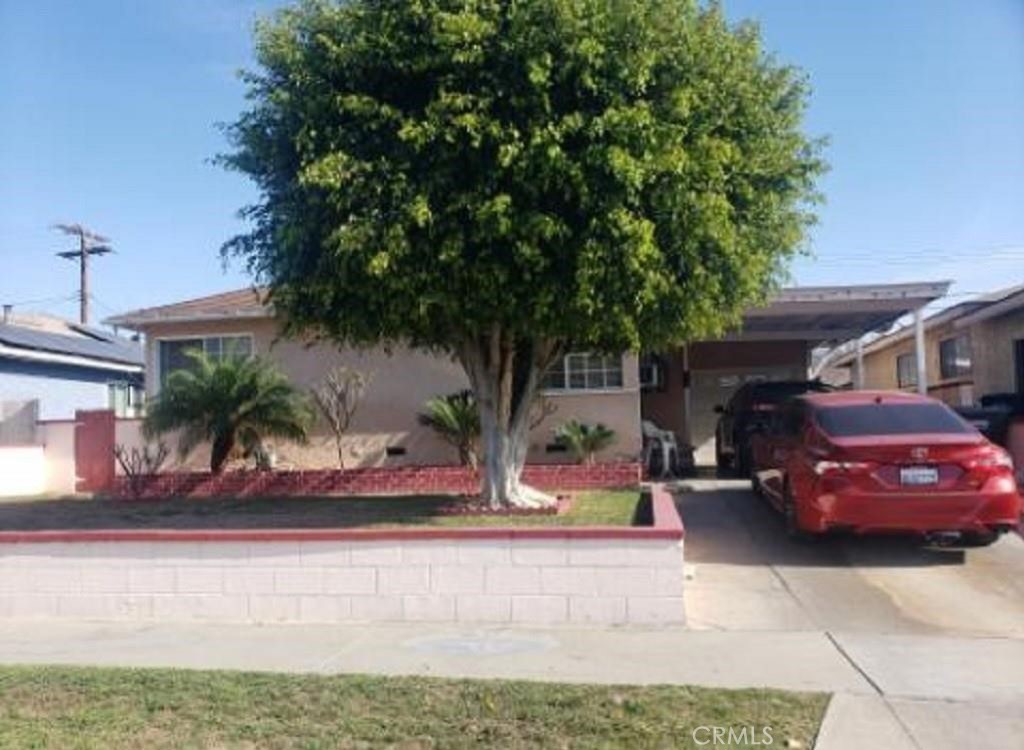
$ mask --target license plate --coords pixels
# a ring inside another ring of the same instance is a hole
[[[902,485],[920,486],[938,484],[938,469],[934,467],[902,467],[900,470],[900,480]]]

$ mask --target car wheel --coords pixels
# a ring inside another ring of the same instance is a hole
[[[815,540],[816,536],[808,532],[800,526],[795,499],[794,499],[787,481],[783,491],[783,514],[786,533],[790,540],[794,541],[803,542]]]
[[[764,489],[756,472],[751,472],[751,487],[752,491],[757,498],[764,500],[766,497]]]
[[[993,531],[985,532],[966,532],[962,534],[959,541],[961,546],[975,548],[990,546],[998,540],[999,534]]]

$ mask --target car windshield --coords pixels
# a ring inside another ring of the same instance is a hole
[[[875,403],[821,408],[816,413],[818,424],[828,434],[835,437],[852,437],[872,435],[897,435],[934,433],[945,434],[972,434],[974,429],[949,409],[939,404],[917,403]]]

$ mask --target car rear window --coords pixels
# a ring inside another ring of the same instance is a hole
[[[827,434],[836,437],[852,437],[872,435],[897,435],[935,433],[948,434],[970,434],[975,430],[950,409],[938,404],[902,403],[878,403],[820,408],[815,412],[818,423]]]
[[[751,398],[752,404],[779,404],[793,396],[811,392],[826,392],[832,390],[823,384],[813,383],[776,383],[759,387],[753,391]]]

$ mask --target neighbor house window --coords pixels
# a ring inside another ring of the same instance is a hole
[[[230,358],[247,358],[253,355],[252,335],[234,335],[164,340],[159,340],[159,371],[161,384],[166,383],[167,378],[173,371],[189,368],[192,364],[187,352],[194,351],[202,351],[211,359],[217,361]]]
[[[622,361],[621,355],[612,356],[587,353],[572,353],[566,355],[552,366],[545,375],[542,382],[542,388],[548,390],[560,390],[575,391],[617,389],[623,386]]]
[[[953,338],[942,340],[939,345],[940,363],[940,371],[942,379],[952,379],[965,377],[971,374],[972,367],[970,339],[967,335],[960,335]]]
[[[916,386],[918,381],[917,365],[915,353],[908,353],[897,356],[897,380],[899,388],[911,387]]]
[[[108,407],[114,411],[117,418],[130,418],[142,416],[144,401],[144,392],[141,386],[128,382],[112,382],[108,384]]]

